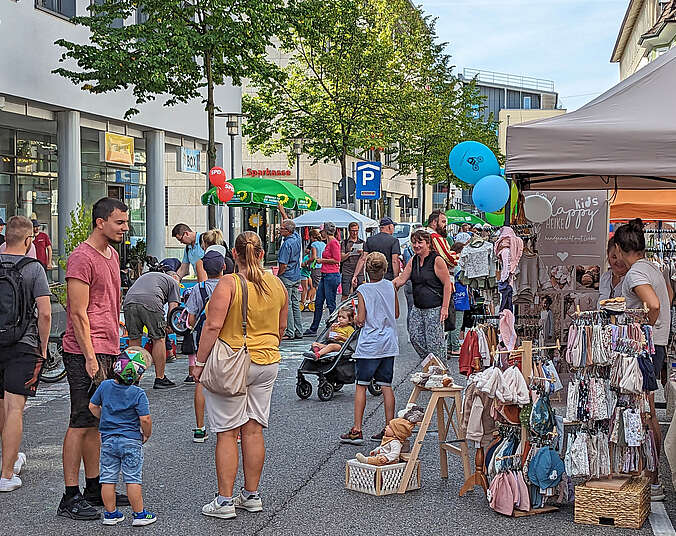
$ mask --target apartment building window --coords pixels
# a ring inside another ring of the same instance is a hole
[[[532,108],[531,97],[529,96],[524,96],[523,99],[523,108],[528,110]]]
[[[141,24],[145,23],[148,19],[148,14],[143,11],[143,7],[144,6],[140,5],[137,7],[136,14],[136,24]]]
[[[36,0],[35,7],[39,9],[43,10],[69,18],[76,16],[76,0]]]
[[[113,20],[113,21],[110,25],[111,28],[121,28],[124,26],[124,22],[122,18],[117,18]],[[99,5],[99,6],[104,4],[105,0],[93,0],[92,4],[94,4]]]

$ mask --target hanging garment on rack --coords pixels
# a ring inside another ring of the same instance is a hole
[[[484,447],[490,444],[493,439],[493,434],[496,428],[495,420],[490,416],[493,400],[487,394],[480,391],[476,382],[470,381],[465,390],[463,403],[461,429],[468,440],[479,442]]]
[[[491,263],[495,264],[493,253],[493,246],[489,241],[485,241],[479,238],[472,241],[464,247],[460,255],[459,265],[464,273],[466,279],[486,278],[490,276],[491,272]]]
[[[478,336],[476,330],[469,330],[466,334],[460,350],[459,359],[459,372],[464,375],[468,376],[474,372],[480,370],[481,354],[479,351]]]
[[[503,386],[502,392],[503,396],[502,402],[508,404],[516,404],[522,406],[530,403],[530,394],[525,380],[520,370],[515,366],[511,366],[502,374]]]
[[[517,337],[514,327],[515,318],[512,312],[506,309],[500,312],[500,319],[499,324],[500,338],[506,349],[512,351],[516,347]]]
[[[510,274],[514,274],[519,264],[524,248],[523,240],[516,235],[513,228],[506,226],[500,230],[500,233],[495,245],[494,249],[496,256],[504,249],[509,249],[509,266],[505,267],[503,265],[503,270],[507,268]]]

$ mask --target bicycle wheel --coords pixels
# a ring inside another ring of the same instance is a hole
[[[63,352],[62,341],[63,335],[59,336],[53,336],[49,338],[47,350],[47,358],[40,373],[40,381],[47,383],[55,383],[63,380],[66,376],[66,372],[63,360]]]

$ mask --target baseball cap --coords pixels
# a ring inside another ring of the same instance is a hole
[[[0,225],[6,225],[6,224],[3,218],[0,218]]]
[[[212,250],[206,253],[202,259],[203,266],[208,275],[220,273],[224,267],[225,260],[224,256],[217,251]]]
[[[31,219],[32,225],[34,228],[36,227],[39,227],[40,223],[39,224],[38,220],[33,219],[32,221]]]
[[[115,374],[123,384],[130,385],[138,381],[145,371],[149,363],[141,348],[131,347],[126,349],[123,353],[118,356],[113,366],[113,370]]]
[[[379,223],[380,227],[386,226],[389,225],[394,225],[394,224],[393,220],[389,217],[385,217],[381,219]]]
[[[178,258],[167,258],[163,260],[160,262],[161,266],[166,268],[168,271],[172,271],[176,272],[180,268],[181,262]]]
[[[227,254],[226,248],[222,245],[216,244],[208,247],[205,253],[207,253],[211,251],[215,251],[222,255],[225,258]]]

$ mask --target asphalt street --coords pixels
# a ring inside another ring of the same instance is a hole
[[[553,513],[517,519],[493,513],[479,489],[461,498],[457,495],[464,481],[459,457],[450,457],[448,480],[440,478],[436,434],[429,434],[422,451],[422,489],[402,495],[376,497],[345,490],[345,461],[374,447],[341,445],[337,436],[351,426],[354,386],[348,385],[329,402],[318,401],[315,388],[310,400],[301,400],[295,395],[296,372],[309,341],[284,343],[283,358],[273,396],[270,426],[266,433],[267,457],[260,489],[264,503],[263,513],[239,513],[237,519],[223,520],[202,516],[200,507],[211,500],[216,489],[213,455],[214,437],[203,444],[192,443],[192,386],[182,384],[173,390],[152,390],[153,370],[141,381],[149,396],[154,424],[153,436],[145,446],[144,495],[147,508],[159,516],[156,525],[132,529],[130,519],[115,527],[102,527],[99,522],[74,521],[56,516],[56,508],[63,492],[61,446],[68,419],[69,403],[66,383],[41,387],[38,398],[31,400],[25,416],[25,435],[23,448],[29,459],[23,478],[24,486],[17,491],[0,496],[0,535],[67,535],[99,532],[129,534],[144,531],[150,534],[175,535],[222,532],[247,535],[298,534],[352,534],[371,535],[394,534],[523,534],[538,535],[615,533],[618,529],[574,524],[572,505]],[[400,320],[400,343],[402,352],[395,365],[397,407],[402,408],[411,391],[408,375],[419,367],[419,359],[406,339],[405,312]],[[379,431],[385,425],[381,399],[368,395],[365,423],[365,437]],[[676,519],[676,503],[669,470],[663,460],[663,482],[667,491],[666,510],[673,523]],[[187,372],[187,359],[181,358],[168,366],[168,377],[181,383]],[[650,523],[632,534],[654,534]],[[304,320],[309,324],[311,315],[304,312]],[[458,379],[456,362],[451,363]]]

